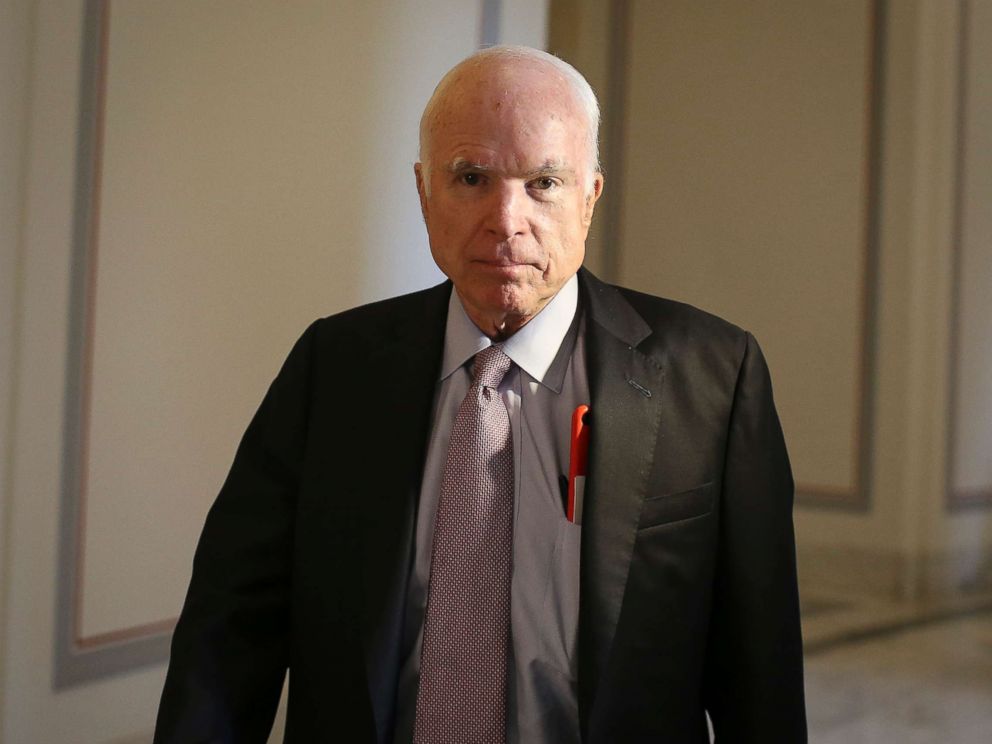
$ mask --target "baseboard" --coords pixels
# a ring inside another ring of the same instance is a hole
[[[948,598],[992,591],[992,544],[979,549],[958,549],[908,558],[898,551],[881,548],[859,548],[827,546],[800,546],[797,554],[801,592],[808,596],[864,596],[887,600],[927,599]]]

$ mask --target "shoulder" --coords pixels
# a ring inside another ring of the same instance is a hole
[[[686,303],[599,282],[596,291],[613,297],[590,302],[591,310],[600,312],[600,324],[606,306],[615,314],[627,314],[626,329],[640,323],[637,339],[628,341],[631,348],[649,359],[664,372],[666,384],[687,402],[694,399],[701,408],[729,411],[740,394],[747,399],[772,405],[771,380],[762,351],[752,334],[733,323]],[[603,326],[615,335],[618,324],[611,320]]]
[[[629,343],[643,353],[653,357],[663,357],[665,362],[693,358],[733,366],[741,361],[751,340],[750,334],[735,324],[690,304],[602,282],[587,272],[583,272],[583,281],[587,289],[586,296],[592,318],[619,336],[627,335]]]
[[[640,347],[646,354],[660,358],[673,375],[680,369],[689,379],[696,378],[724,386],[734,386],[752,346],[756,347],[756,343],[750,333],[733,323],[690,304],[626,289],[617,289],[652,329],[652,333]]]
[[[675,336],[689,343],[703,342],[735,345],[742,341],[746,332],[734,323],[690,304],[621,287],[615,287],[620,294],[648,324],[656,333]]]
[[[304,334],[301,342],[309,343],[317,349],[326,350],[330,347],[347,348],[352,352],[362,347],[379,345],[384,341],[409,335],[415,336],[435,333],[439,329],[443,330],[450,291],[450,282],[446,281],[433,287],[355,307],[315,320]]]
[[[341,369],[350,369],[381,361],[382,356],[392,350],[395,363],[412,354],[433,353],[443,337],[450,287],[450,283],[446,282],[424,290],[359,306],[313,321],[294,344],[281,370],[280,377],[294,377],[317,375],[320,380],[330,374],[342,374]]]
[[[427,320],[431,317],[445,310],[450,292],[450,282],[446,281],[430,288],[358,306],[320,319],[314,323],[318,333],[323,334],[355,331],[365,332],[379,330],[386,332],[407,320],[420,319]]]

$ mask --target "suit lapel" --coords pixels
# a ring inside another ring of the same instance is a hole
[[[365,445],[375,441],[383,450],[381,467],[374,472],[363,473],[361,556],[362,596],[360,624],[366,668],[373,709],[380,737],[393,728],[396,684],[401,663],[400,652],[408,576],[413,554],[414,524],[431,421],[433,396],[439,373],[450,284],[446,282],[424,293],[422,305],[406,307],[407,314],[397,322],[392,336],[384,339],[380,350],[370,361],[369,389],[378,400],[365,418],[372,421]]]
[[[579,271],[586,311],[586,347],[590,392],[591,435],[589,458],[589,478],[585,497],[580,572],[579,711],[582,728],[585,733],[600,678],[605,672],[621,608],[641,507],[651,470],[659,426],[664,371],[656,361],[636,349],[652,330],[615,288],[605,285],[583,269]]]

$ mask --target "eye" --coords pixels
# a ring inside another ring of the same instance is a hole
[[[480,184],[482,179],[481,174],[473,172],[469,172],[461,175],[461,182],[468,186],[476,186]]]
[[[555,178],[548,176],[540,177],[531,182],[530,186],[534,189],[544,191],[555,188],[558,184],[557,180]]]

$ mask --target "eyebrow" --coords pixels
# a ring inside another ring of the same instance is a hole
[[[526,180],[541,176],[558,175],[574,175],[575,171],[559,160],[549,160],[536,168],[524,173],[522,177]],[[458,175],[468,172],[493,172],[495,168],[477,162],[473,162],[461,157],[457,157],[448,165],[447,170],[454,175]]]
[[[546,176],[557,175],[561,176],[566,175],[574,175],[575,171],[564,163],[560,161],[549,160],[537,168],[524,174],[524,178],[529,179],[541,176]]]
[[[491,171],[495,169],[477,162],[472,162],[458,156],[446,167],[449,172],[456,175],[470,171]]]

